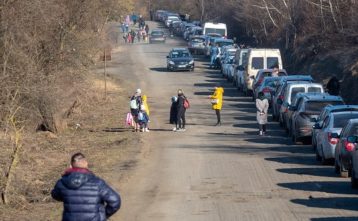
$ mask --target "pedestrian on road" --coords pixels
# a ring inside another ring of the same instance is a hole
[[[210,100],[211,98],[212,109],[216,111],[215,112],[217,117],[217,122],[215,126],[221,126],[221,113],[220,113],[222,108],[223,102],[223,98],[224,88],[219,85],[218,85],[215,87],[214,94],[209,96]]]
[[[271,76],[274,77],[279,77],[279,67],[278,66],[274,66]]]
[[[332,95],[338,96],[340,93],[340,83],[337,77],[335,76],[333,76],[329,81],[327,85],[327,89],[329,94]]]
[[[134,123],[134,128],[133,132],[138,132],[140,128],[139,121],[138,117],[141,110],[142,103],[141,90],[142,89],[137,89],[135,93],[130,99],[130,110],[133,117]]]
[[[216,66],[216,60],[217,56],[219,53],[219,45],[217,44],[211,47],[211,53],[210,51],[211,57],[210,68],[216,68],[217,64]]]
[[[147,23],[145,26],[145,31],[148,35],[149,33],[149,25]]]
[[[185,115],[186,109],[184,105],[184,103],[186,100],[187,99],[184,94],[182,89],[179,89],[178,92],[177,109],[177,122],[176,127],[172,130],[175,131],[182,132],[186,130],[185,128],[186,122]]]
[[[140,41],[142,36],[142,32],[140,28],[137,32],[137,38],[138,44]]]
[[[148,124],[150,119],[149,117],[150,113],[149,107],[147,103],[147,96],[145,95],[142,96],[142,101],[141,110],[144,116],[144,119],[142,127],[142,132],[149,132]]]
[[[169,123],[172,124],[177,125],[177,97],[175,96],[174,95],[171,99],[172,105],[171,103],[170,114]],[[176,130],[176,126],[174,129]]]
[[[132,39],[131,43],[133,44],[135,40],[136,34],[136,33],[132,28],[131,33],[131,41]]]
[[[258,94],[258,98],[256,100],[257,117],[257,121],[259,125],[259,135],[261,136],[265,135],[266,131],[266,127],[267,121],[269,104],[268,100],[265,96],[263,92],[259,92]]]
[[[52,196],[55,200],[63,202],[64,206],[62,217],[62,221],[85,221],[90,220],[105,221],[115,213],[118,211],[121,205],[121,200],[119,194],[114,191],[111,187],[107,185],[105,181],[94,175],[88,168],[88,163],[85,157],[82,153],[76,153],[71,158],[71,167],[65,171],[60,180],[59,179],[51,193]]]

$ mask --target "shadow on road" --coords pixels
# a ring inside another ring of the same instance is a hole
[[[148,68],[152,71],[159,72],[168,72],[167,68],[165,67],[155,67],[153,68]]]
[[[303,168],[285,168],[277,169],[278,172],[290,174],[305,175],[315,176],[326,177],[331,177],[336,176],[334,171],[332,167],[307,167]]]
[[[358,219],[358,217],[326,217],[324,218],[315,218],[309,219],[312,221],[357,221]]]
[[[278,186],[290,189],[303,191],[314,192],[321,192],[337,194],[358,194],[358,190],[353,190],[350,185],[350,182],[347,180],[344,181],[315,181],[303,182],[285,183],[281,183],[277,184]],[[357,205],[356,209],[357,207],[358,209],[358,203]]]
[[[316,166],[317,164],[317,163],[314,159],[313,155],[308,155],[306,156],[289,156],[277,157],[273,157],[265,158],[265,160],[279,163],[286,164],[292,164],[305,165]]]
[[[321,198],[299,199],[295,199],[291,200],[291,202],[309,207],[320,208],[340,209],[347,210],[351,210],[355,211],[358,210],[358,198],[354,197],[331,197],[329,198]],[[332,217],[330,218],[313,218],[310,220],[321,221],[328,221],[347,220],[358,220],[358,216],[353,219],[345,219],[343,216],[342,219],[336,217]]]

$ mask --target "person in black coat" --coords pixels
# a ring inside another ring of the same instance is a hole
[[[55,200],[63,202],[64,206],[62,221],[105,221],[116,212],[118,211],[121,205],[121,200],[119,195],[101,179],[95,176],[92,172],[88,170],[88,163],[85,157],[82,153],[75,153],[71,159],[71,168],[65,171],[61,179],[56,184],[51,193],[52,196]]]
[[[184,131],[186,130],[185,127],[186,122],[185,115],[186,110],[184,106],[184,101],[185,103],[186,98],[182,90],[180,89],[178,90],[177,111],[177,119],[176,130],[173,131]]]
[[[329,81],[327,85],[328,92],[331,96],[332,95],[338,96],[340,93],[340,83],[336,76],[333,76]]]
[[[171,103],[170,114],[169,123],[172,124],[178,125],[177,124],[177,97],[173,96],[171,99],[172,105]],[[172,130],[176,130],[176,126],[175,128]]]

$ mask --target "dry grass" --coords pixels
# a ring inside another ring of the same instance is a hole
[[[55,203],[50,196],[50,192],[53,186],[64,170],[69,164],[69,159],[72,154],[78,151],[83,152],[88,158],[90,163],[90,167],[95,173],[104,178],[112,178],[116,176],[113,172],[113,168],[120,168],[118,165],[131,151],[139,145],[131,145],[137,141],[129,130],[125,128],[124,121],[124,117],[126,113],[126,106],[120,105],[124,102],[127,102],[125,96],[121,96],[124,89],[119,86],[118,81],[109,78],[107,83],[108,95],[108,99],[103,99],[103,80],[94,75],[90,74],[88,81],[83,83],[80,87],[87,92],[78,96],[79,104],[67,120],[68,126],[64,131],[56,135],[49,132],[42,132],[30,134],[25,134],[23,140],[23,148],[21,153],[20,162],[16,169],[16,174],[10,186],[9,193],[10,206],[4,206],[0,207],[1,220],[60,220],[62,205],[61,203]],[[2,144],[0,161],[1,169],[5,169],[9,162],[8,157],[11,153],[11,147],[6,143],[6,139],[0,139],[1,146]],[[119,179],[121,178],[120,173],[116,173]]]

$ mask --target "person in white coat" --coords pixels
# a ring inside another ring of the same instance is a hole
[[[263,92],[259,92],[258,94],[258,98],[256,100],[257,117],[257,121],[259,125],[259,132],[260,136],[261,136],[265,135],[266,131],[266,125],[268,121],[267,119],[268,115],[268,111],[269,105],[268,99],[266,98]]]

